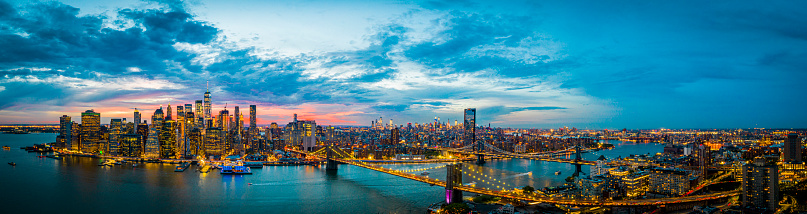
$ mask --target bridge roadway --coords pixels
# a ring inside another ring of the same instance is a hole
[[[738,190],[702,195],[656,199],[626,200],[583,200],[545,197],[532,194],[525,194],[521,193],[492,190],[460,185],[455,187],[456,189],[469,192],[493,196],[534,202],[566,205],[583,206],[607,206],[611,207],[618,206],[651,206],[692,202],[717,199],[735,196],[741,194]],[[333,160],[347,164],[372,170],[437,186],[445,187],[445,181],[395,170],[388,169],[381,167],[363,163],[362,162],[339,158],[330,158]],[[312,156],[326,160],[326,156],[296,150],[291,151]]]
[[[593,161],[580,160],[568,159],[557,158],[553,158],[535,157],[530,155],[508,154],[503,154],[483,152],[472,152],[454,149],[444,148],[430,148],[429,149],[459,153],[471,155],[477,155],[479,154],[487,156],[504,157],[514,158],[529,159],[534,160],[555,162],[575,164],[588,165],[594,165],[597,163]]]

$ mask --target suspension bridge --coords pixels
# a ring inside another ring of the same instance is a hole
[[[326,170],[336,170],[339,163],[343,163],[424,183],[445,188],[447,204],[457,200],[458,195],[460,201],[462,191],[531,202],[542,203],[548,203],[560,205],[581,206],[629,207],[634,206],[652,206],[698,202],[720,199],[736,196],[740,194],[739,190],[689,196],[654,199],[622,200],[590,200],[550,197],[540,193],[529,193],[515,189],[500,178],[493,177],[473,168],[466,166],[462,163],[456,163],[416,169],[398,170],[386,168],[378,165],[367,163],[340,149],[333,146],[327,146],[313,152],[308,152],[293,149],[290,151],[326,160]],[[421,175],[413,174],[413,172],[436,169],[447,168],[446,181]],[[477,185],[463,185],[463,177],[469,178],[485,187],[477,187]],[[486,152],[481,155],[488,155]]]

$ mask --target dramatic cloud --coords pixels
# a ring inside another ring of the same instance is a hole
[[[208,88],[213,95],[214,112],[226,106],[258,104],[259,124],[288,121],[293,113],[326,125],[365,125],[379,117],[395,119],[396,123],[431,121],[433,117],[460,121],[463,108],[477,108],[479,124],[519,127],[542,127],[575,126],[579,128],[804,127],[807,119],[805,91],[807,44],[806,15],[800,2],[660,2],[646,5],[633,2],[550,2],[426,1],[414,4],[394,2],[301,2],[284,4],[255,2],[243,7],[211,1],[188,3],[173,0],[76,7],[56,2],[0,2],[0,123],[52,122],[61,114],[75,115],[90,107],[102,112],[105,122],[110,117],[131,117],[132,107],[148,113],[161,105],[192,103]]]

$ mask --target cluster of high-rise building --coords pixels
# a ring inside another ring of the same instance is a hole
[[[134,121],[127,122],[125,118],[112,118],[108,126],[101,125],[101,113],[90,110],[81,113],[81,123],[73,122],[70,116],[65,115],[60,118],[59,133],[56,144],[66,149],[81,152],[115,156],[138,157],[153,159],[184,159],[198,157],[211,158],[219,158],[230,155],[242,155],[249,152],[261,152],[276,148],[270,146],[274,140],[286,141],[280,145],[296,146],[310,149],[316,145],[317,126],[314,120],[297,120],[296,115],[293,121],[282,130],[274,123],[264,130],[257,126],[257,105],[249,105],[249,127],[244,127],[244,116],[239,106],[235,106],[232,115],[226,106],[216,115],[212,115],[211,93],[206,91],[203,100],[196,100],[195,104],[177,105],[174,109],[169,102],[167,108],[160,107],[153,112],[150,122],[142,119],[140,111],[136,108],[133,113]]]

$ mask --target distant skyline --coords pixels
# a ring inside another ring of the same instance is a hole
[[[296,112],[301,119],[315,119],[318,125],[342,125],[367,126],[380,116],[397,124],[432,122],[434,117],[462,121],[462,108],[477,108],[477,124],[499,127],[538,128],[576,127],[580,129],[735,128],[807,128],[807,27],[807,2],[791,1],[672,2],[602,1],[372,1],[241,1],[237,3],[201,0],[193,1],[0,1],[0,124],[53,124],[65,113],[80,123],[79,113],[91,108],[102,114],[102,123],[108,123],[110,118],[131,118],[135,107],[148,119],[156,108],[191,103],[202,98],[209,81],[214,114],[225,107],[258,105],[258,124],[287,124]]]

